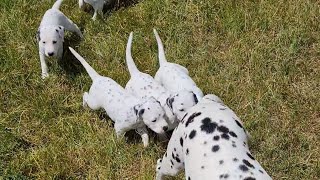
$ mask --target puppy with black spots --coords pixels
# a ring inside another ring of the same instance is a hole
[[[250,152],[247,142],[247,134],[240,120],[233,111],[223,104],[219,97],[212,95],[206,95],[198,104],[188,110],[185,116],[173,133],[169,142],[165,156],[157,161],[156,174],[156,179],[161,180],[166,175],[175,176],[181,170],[185,170],[185,176],[187,180],[209,180],[222,179],[261,180],[270,180],[271,178]]]
[[[63,52],[64,30],[72,31],[76,33],[82,38],[84,37],[76,24],[75,24],[68,18],[59,10],[62,0],[57,0],[52,7],[52,8],[46,11],[43,17],[37,32],[37,39],[39,46],[40,63],[41,63],[42,77],[43,79],[49,76],[48,72],[48,68],[46,62],[46,57],[55,57],[62,61]]]
[[[156,73],[155,78],[155,80],[159,82],[167,89],[174,92],[178,92],[182,90],[186,90],[191,91],[197,95],[195,96],[199,99],[203,98],[203,93],[200,88],[198,88],[196,84],[189,75],[189,74],[188,70],[184,67],[178,64],[168,62],[166,59],[163,45],[161,40],[156,30],[154,28],[154,34],[156,38],[158,46],[159,60],[160,67]]]
[[[165,130],[171,130],[175,128],[187,110],[198,102],[196,95],[191,91],[183,90],[173,93],[169,91],[156,81],[155,81],[153,77],[148,74],[140,72],[136,66],[134,62],[131,54],[131,50],[133,35],[131,31],[128,41],[126,51],[126,60],[128,68],[131,78],[127,83],[125,89],[136,96],[142,98],[148,98],[153,97],[158,100],[164,109],[167,121],[170,126]]]
[[[99,75],[76,51],[69,47],[69,48],[72,53],[81,63],[84,67],[91,78],[93,82],[90,88],[89,92],[85,92],[83,96],[83,107],[89,106],[91,109],[96,110],[103,108],[106,112],[109,117],[115,122],[114,127],[118,138],[119,137],[123,136],[125,132],[130,130],[135,129],[142,139],[144,146],[148,146],[149,139],[148,134],[146,127],[147,126],[152,130],[157,133],[162,134],[165,132],[164,130],[168,125],[164,117],[164,111],[159,102],[158,102],[153,98],[149,98],[144,100],[136,97],[129,93],[122,87],[120,85],[110,78]]]

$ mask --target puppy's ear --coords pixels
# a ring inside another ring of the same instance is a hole
[[[59,36],[63,41],[64,39],[64,27],[62,26],[58,26],[58,29],[57,27],[56,31],[59,35]]]
[[[41,40],[40,35],[40,28],[38,28],[36,35],[36,40],[39,42]]]

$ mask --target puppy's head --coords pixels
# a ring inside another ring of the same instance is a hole
[[[134,108],[135,112],[139,118],[140,119],[153,131],[159,134],[161,134],[165,132],[168,128],[168,125],[165,119],[165,114],[164,110],[160,104],[156,99],[152,98],[148,98],[147,101],[140,105],[136,105]]]
[[[37,35],[37,39],[39,43],[40,51],[44,53],[47,57],[48,56],[56,57],[58,50],[62,48],[64,39],[64,27],[62,26],[48,26],[44,27],[40,27],[38,30]]]
[[[166,104],[172,110],[173,114],[175,114],[178,120],[181,121],[183,117],[187,110],[199,102],[195,94],[191,91],[180,91],[167,99]]]

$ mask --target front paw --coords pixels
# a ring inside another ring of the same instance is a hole
[[[41,76],[42,79],[44,79],[50,76],[49,75],[47,72],[43,72]]]

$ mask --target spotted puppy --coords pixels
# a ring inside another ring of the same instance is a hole
[[[126,51],[126,60],[127,64],[130,74],[131,78],[126,85],[125,89],[129,92],[141,98],[148,98],[153,97],[157,99],[165,110],[165,112],[169,126],[169,130],[174,129],[182,118],[186,110],[195,105],[198,101],[195,95],[192,91],[181,91],[176,93],[172,93],[167,90],[150,76],[149,74],[143,73],[139,71],[134,62],[131,53],[131,49],[133,34],[131,31],[128,41]]]
[[[76,33],[82,38],[84,37],[78,27],[59,10],[62,0],[57,0],[54,4],[51,9],[47,10],[43,17],[37,32],[37,38],[39,46],[39,50],[40,60],[42,72],[42,77],[43,79],[49,76],[48,72],[48,68],[46,62],[46,56],[52,57],[56,57],[61,60],[63,55],[64,30],[68,30]]]
[[[124,88],[123,88],[113,80],[110,78],[99,75],[76,51],[69,47],[70,50],[73,54],[81,63],[87,71],[93,82],[89,91],[84,93],[83,98],[83,106],[88,106],[92,109],[95,110],[103,108],[111,119],[115,122],[115,130],[118,137],[122,136],[127,131],[132,129],[136,129],[139,134],[141,135],[143,143],[145,147],[148,145],[148,137],[147,130],[145,126],[146,125],[152,130],[157,133],[164,133],[164,129],[166,129],[168,125],[164,117],[164,111],[160,104],[153,98],[149,98],[145,100],[140,99],[126,92]]]
[[[269,180],[271,178],[258,162],[254,158],[250,152],[247,143],[247,135],[241,122],[234,112],[222,103],[220,99],[214,95],[207,95],[196,105],[188,110],[182,121],[174,131],[168,145],[167,150],[163,158],[157,161],[156,174],[156,179],[159,180],[165,175],[175,176],[181,169],[184,169],[186,179],[191,180],[237,179],[248,180]]]
[[[82,8],[84,4],[84,2],[90,4],[94,9],[94,14],[92,18],[92,20],[96,20],[97,14],[100,13],[103,17],[103,12],[102,12],[104,5],[106,1],[104,0],[79,0],[79,7]]]
[[[156,80],[162,84],[163,86],[169,90],[173,91],[177,91],[186,90],[193,91],[196,95],[199,100],[203,97],[203,93],[202,92],[191,78],[187,69],[179,64],[171,63],[166,60],[164,49],[162,42],[156,30],[154,28],[154,33],[157,41],[159,54],[159,62],[160,66],[157,72],[156,71],[155,80]]]

